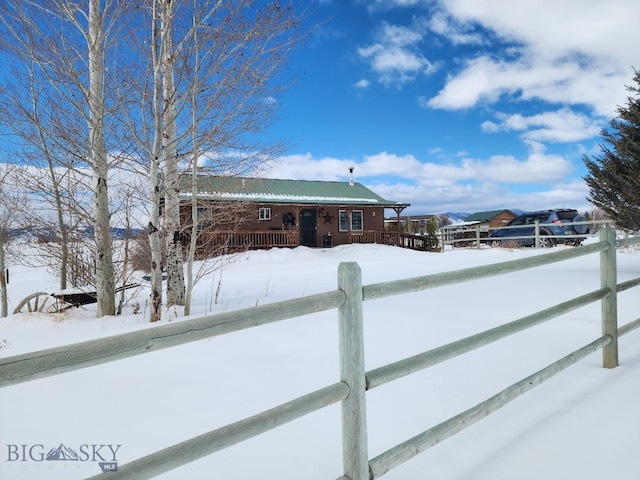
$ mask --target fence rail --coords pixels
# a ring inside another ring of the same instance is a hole
[[[438,235],[441,249],[444,250],[445,245],[458,246],[470,246],[479,247],[484,244],[491,244],[492,240],[490,236],[493,231],[502,230],[514,230],[530,228],[534,228],[534,234],[519,235],[493,239],[498,243],[507,244],[511,242],[515,244],[520,240],[533,240],[533,245],[537,247],[544,246],[540,238],[550,239],[555,242],[560,239],[564,244],[573,240],[580,241],[597,233],[599,229],[612,224],[610,220],[591,220],[578,222],[562,222],[562,226],[573,226],[586,225],[590,228],[587,234],[571,233],[564,233],[560,235],[551,234],[544,224],[537,221],[530,225],[523,225],[492,227],[485,224],[453,225],[442,227]]]
[[[640,327],[640,318],[618,328],[617,311],[617,293],[640,285],[640,277],[617,285],[616,246],[640,245],[640,238],[626,239],[617,243],[613,229],[602,229],[598,243],[507,262],[449,272],[363,286],[359,266],[354,263],[341,263],[338,269],[338,290],[282,302],[158,326],[136,332],[0,359],[0,388],[182,344],[311,313],[337,309],[340,335],[340,381],[263,412],[158,451],[119,467],[118,471],[96,475],[91,479],[151,478],[248,439],[337,402],[342,402],[343,480],[367,480],[376,479],[422,452],[492,413],[527,391],[597,350],[602,349],[603,367],[612,368],[618,365],[618,337]],[[372,459],[367,456],[366,391],[489,344],[596,301],[602,304],[602,332],[593,341],[501,391],[475,406],[395,446]],[[364,363],[363,301],[476,280],[567,260],[596,253],[600,254],[601,288],[508,323],[367,372]]]

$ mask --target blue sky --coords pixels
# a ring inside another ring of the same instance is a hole
[[[615,116],[616,106],[625,104],[635,67],[640,68],[639,2],[628,0],[410,0],[318,0],[310,22],[322,22],[303,47],[294,54],[290,69],[301,78],[279,101],[283,111],[273,133],[290,140],[288,154],[274,165],[268,176],[283,178],[332,180],[347,180],[349,166],[354,166],[356,179],[387,199],[411,203],[408,214],[481,211],[508,208],[528,210],[564,207],[591,210],[584,181],[583,156],[598,153],[601,129]]]

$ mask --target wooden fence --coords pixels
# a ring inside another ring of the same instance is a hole
[[[537,248],[549,245],[541,240],[548,239],[555,243],[570,243],[576,240],[578,244],[584,239],[591,236],[605,226],[609,226],[613,223],[608,220],[596,220],[577,222],[562,222],[562,226],[587,225],[591,233],[581,234],[576,233],[557,235],[550,234],[549,228],[545,228],[545,224],[537,220],[528,227],[533,228],[533,234],[510,236],[503,238],[490,238],[491,233],[497,230],[521,230],[527,227],[522,225],[510,226],[490,227],[485,224],[455,225],[448,225],[441,228],[439,232],[439,239],[441,250],[444,251],[446,245],[462,247],[479,247],[483,245],[492,245],[495,241],[497,245],[507,246],[511,244],[517,246],[520,240],[529,240]]]
[[[90,478],[107,480],[151,478],[248,439],[332,404],[342,402],[343,480],[361,480],[376,479],[415,456],[492,413],[527,391],[597,350],[602,349],[603,367],[612,368],[618,366],[618,337],[640,327],[640,318],[618,328],[617,317],[617,293],[640,285],[640,278],[617,284],[615,231],[603,228],[598,243],[512,261],[395,281],[362,286],[359,266],[355,263],[341,263],[338,269],[338,290],[242,310],[171,323],[131,333],[0,359],[0,388],[186,343],[316,312],[337,309],[340,339],[340,379],[334,383],[271,409],[158,451],[119,467],[117,472],[104,473]],[[602,303],[602,333],[591,342],[465,411],[370,459],[367,448],[366,391],[463,354],[597,301]],[[369,371],[364,368],[363,302],[370,300],[485,278],[563,261],[595,253],[600,253],[601,285],[599,289],[491,329]],[[618,241],[618,246],[640,244],[640,237]]]

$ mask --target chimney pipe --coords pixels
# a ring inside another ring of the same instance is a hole
[[[355,167],[351,166],[349,168],[349,185],[352,186],[354,185],[354,178],[353,176],[354,168]]]

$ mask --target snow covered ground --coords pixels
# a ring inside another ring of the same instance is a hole
[[[331,310],[70,373],[0,389],[0,480],[77,479],[100,473],[99,462],[124,464],[141,456],[272,407],[338,380],[337,312]],[[485,419],[385,475],[389,480],[458,480],[599,479],[634,480],[640,477],[640,407],[640,331],[620,338],[620,368],[603,370],[599,351]],[[596,303],[485,348],[368,392],[369,458],[472,406],[600,336],[600,305]],[[499,277],[364,303],[367,370],[524,316],[599,287],[599,255],[595,255]],[[336,289],[338,263],[353,260],[361,265],[364,284],[441,272],[546,253],[532,249],[454,250],[443,254],[416,252],[387,246],[354,245],[327,249],[277,249],[242,254],[197,284],[193,312],[197,316],[268,303]],[[338,404],[157,478],[190,479],[333,480],[341,475],[340,416]],[[146,320],[146,288],[138,290],[121,316],[95,320],[92,305],[60,314],[18,314],[0,320],[0,357],[151,327]],[[13,266],[9,283],[10,312],[23,297],[37,290],[56,292],[56,281],[43,269]],[[618,252],[618,282],[640,276],[640,252],[629,250]],[[621,325],[638,318],[638,289],[619,294],[619,315]],[[162,323],[183,321],[181,311],[165,310]],[[141,311],[132,313],[137,300]]]

